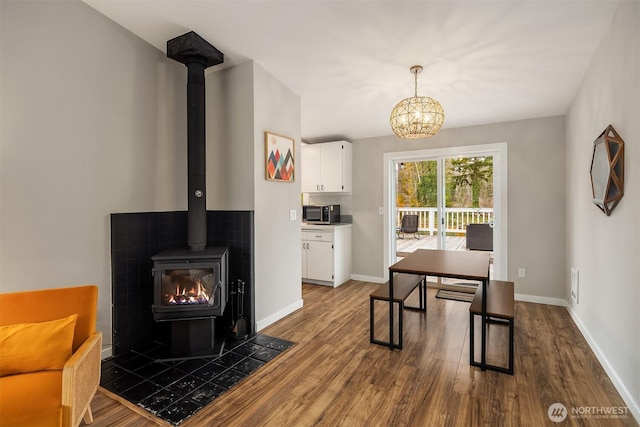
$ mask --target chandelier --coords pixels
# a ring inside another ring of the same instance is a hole
[[[413,139],[430,137],[436,134],[441,128],[444,121],[444,111],[439,102],[429,97],[422,97],[417,96],[417,75],[422,72],[423,68],[421,65],[411,66],[410,71],[414,76],[414,96],[400,101],[393,109],[391,113],[390,120],[391,127],[395,134],[402,138]]]

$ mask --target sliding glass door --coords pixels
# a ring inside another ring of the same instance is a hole
[[[461,251],[485,251],[492,254],[492,279],[496,270],[496,277],[506,277],[506,255],[501,252],[506,249],[506,221],[498,221],[506,204],[506,182],[501,181],[506,178],[506,145],[493,144],[481,150],[476,147],[461,147],[457,149],[428,150],[404,153],[391,153],[385,157],[392,172],[389,177],[389,212],[392,217],[389,229],[390,264],[419,249],[441,249]],[[417,222],[416,230],[406,226]],[[444,280],[445,285],[452,284]]]

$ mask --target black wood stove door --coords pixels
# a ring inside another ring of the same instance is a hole
[[[154,315],[154,320],[161,321],[222,316],[226,304],[228,289],[228,248],[213,248],[202,252],[175,250],[163,252],[153,257],[154,263],[153,271],[154,279],[154,304],[152,308]]]

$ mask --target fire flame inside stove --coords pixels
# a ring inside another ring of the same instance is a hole
[[[185,286],[177,285],[174,293],[168,296],[167,304],[197,304],[208,303],[210,297],[200,282],[198,282],[192,286]]]
[[[212,283],[212,276],[210,272],[196,269],[192,270],[187,270],[177,269],[165,271],[162,280],[162,285],[163,305],[177,305],[200,304],[205,304],[209,303],[212,296],[213,286],[206,286]]]

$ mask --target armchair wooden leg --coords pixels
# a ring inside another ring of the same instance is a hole
[[[83,418],[83,420],[85,423],[86,424],[92,424],[93,420],[93,417],[92,412],[90,406],[88,406]]]

